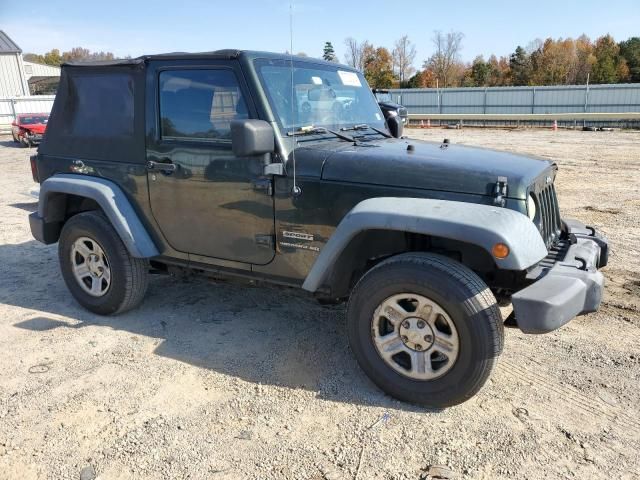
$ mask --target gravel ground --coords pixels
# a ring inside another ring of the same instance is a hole
[[[505,350],[492,377],[480,393],[465,404],[442,411],[430,411],[393,400],[376,389],[359,370],[347,346],[343,307],[321,307],[302,292],[277,288],[252,288],[198,279],[153,278],[144,304],[138,310],[113,318],[98,317],[81,309],[68,294],[59,273],[55,246],[44,246],[31,239],[26,215],[37,206],[26,194],[32,186],[26,150],[15,147],[7,138],[0,142],[0,361],[0,478],[23,479],[121,479],[200,478],[373,479],[475,478],[479,479],[640,478],[640,191],[640,132],[434,130],[409,130],[410,136],[537,154],[556,160],[560,167],[557,185],[563,214],[593,224],[607,234],[613,246],[603,307],[598,313],[579,318],[558,331],[544,336],[529,336],[507,329]]]

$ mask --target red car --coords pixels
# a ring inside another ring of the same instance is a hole
[[[13,140],[22,144],[28,147],[38,144],[41,141],[47,125],[49,114],[43,113],[36,114],[21,114],[17,115],[16,119],[12,124],[12,132]]]

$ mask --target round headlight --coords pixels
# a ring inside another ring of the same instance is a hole
[[[528,216],[532,221],[535,219],[536,215],[536,203],[532,194],[530,194],[527,201],[527,208]]]

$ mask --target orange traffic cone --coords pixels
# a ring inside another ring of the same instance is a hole
[[[557,120],[554,120],[552,130],[557,132],[558,128]]]

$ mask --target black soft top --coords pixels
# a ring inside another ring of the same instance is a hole
[[[115,66],[132,66],[144,64],[148,61],[158,59],[173,60],[205,58],[210,59],[221,59],[225,60],[238,58],[244,51],[239,50],[225,49],[216,51],[192,53],[182,52],[177,52],[149,55],[145,55],[134,58],[129,58],[99,61],[73,61],[63,63],[63,66],[84,67]]]
[[[143,58],[100,62],[64,63],[61,73],[61,78],[45,135],[37,153],[47,156],[127,163],[145,163],[145,127],[144,123],[145,95],[145,75],[146,71]]]
[[[68,62],[64,63],[63,67],[112,67],[143,66],[150,60],[187,60],[210,59],[229,60],[243,57],[251,61],[258,58],[264,58],[272,60],[289,60],[292,56],[285,53],[278,53],[259,51],[231,49],[224,49],[215,51],[191,53],[185,52],[177,52],[139,56],[135,58],[107,60],[108,61]],[[333,66],[339,66],[343,70],[355,70],[348,66],[326,61],[322,59],[298,56],[293,56],[296,61],[319,64],[325,64]]]
[[[40,154],[51,156],[128,163],[145,163],[145,106],[146,68],[150,60],[225,60],[238,59],[247,64],[256,59],[287,60],[292,58],[288,54],[226,49],[199,53],[171,53],[141,56],[136,58],[88,62],[70,62],[63,64],[60,82],[45,135],[39,149]],[[294,61],[317,64],[324,64],[346,70],[354,70],[349,67],[319,59],[296,56]]]

